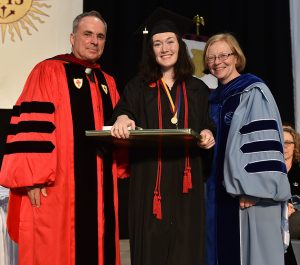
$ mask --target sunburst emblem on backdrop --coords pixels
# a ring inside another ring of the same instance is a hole
[[[16,34],[22,42],[22,32],[25,31],[28,35],[32,35],[31,33],[31,29],[38,31],[36,24],[36,22],[43,23],[45,22],[41,18],[41,16],[47,17],[50,16],[41,10],[44,8],[49,8],[52,6],[45,3],[43,3],[48,0],[0,0],[0,21],[2,36],[2,43],[4,43],[6,39],[6,34],[9,34],[11,42],[15,42]]]

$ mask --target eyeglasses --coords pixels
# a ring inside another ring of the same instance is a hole
[[[233,51],[232,53],[222,53],[218,55],[215,55],[207,56],[207,59],[208,63],[212,63],[215,62],[216,58],[217,59],[221,62],[222,62],[228,59],[229,56],[234,55]]]
[[[295,143],[292,141],[284,141],[284,145],[288,145],[289,146],[290,145]]]

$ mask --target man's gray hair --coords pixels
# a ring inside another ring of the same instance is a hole
[[[73,23],[73,27],[72,32],[75,33],[76,33],[78,26],[81,20],[85,17],[95,17],[99,19],[103,22],[105,27],[105,31],[107,32],[107,24],[102,15],[97,11],[92,10],[94,11],[85,12],[79,15],[74,19]]]

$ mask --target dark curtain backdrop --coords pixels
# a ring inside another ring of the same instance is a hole
[[[93,9],[99,11],[104,17],[108,23],[108,38],[104,54],[101,60],[102,67],[117,78],[120,93],[128,80],[132,78],[137,71],[139,61],[141,57],[141,33],[136,32],[150,14],[159,6],[170,10],[191,19],[197,14],[204,17],[206,25],[200,33],[207,36],[224,31],[233,33],[238,39],[246,55],[247,61],[246,72],[250,72],[264,79],[271,90],[277,102],[282,116],[282,121],[294,123],[293,90],[291,56],[289,1],[275,0],[212,0],[208,1],[200,0],[166,0],[120,1],[111,0],[107,1],[84,1],[84,10],[89,11]]]

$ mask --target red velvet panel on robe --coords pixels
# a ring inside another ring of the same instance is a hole
[[[22,141],[45,141],[53,144],[53,151],[42,153],[37,152],[29,153],[13,153],[4,155],[0,176],[0,184],[11,189],[9,202],[8,221],[7,219],[9,233],[14,241],[19,242],[19,264],[24,265],[42,264],[47,265],[75,265],[74,208],[74,167],[72,113],[71,112],[69,92],[63,61],[59,60],[48,60],[38,64],[31,73],[26,83],[23,91],[15,106],[19,106],[25,102],[48,102],[54,104],[54,111],[46,113],[23,113],[19,116],[13,116],[10,124],[19,124],[23,121],[45,121],[54,124],[55,128],[52,133],[20,133],[8,136],[7,143]],[[98,194],[98,203],[99,265],[104,265],[103,258],[103,232],[104,222],[102,190],[103,177],[102,172],[102,159],[97,156]],[[118,166],[114,159],[113,168],[114,200],[116,227],[115,239],[116,249],[116,265],[120,264],[119,247],[118,218],[117,176],[126,176],[126,165]],[[26,193],[24,191],[24,187],[47,183],[47,198],[41,197],[41,208],[32,208]],[[95,129],[102,129],[103,123],[101,96],[95,83],[90,82],[94,113]],[[114,80],[110,75],[104,74],[109,90],[113,107],[117,102],[119,97]]]

